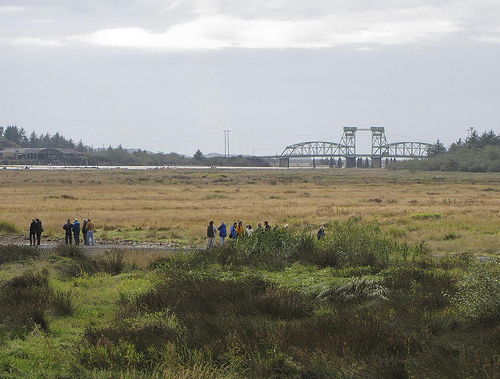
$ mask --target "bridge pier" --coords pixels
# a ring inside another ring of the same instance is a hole
[[[346,168],[355,168],[356,166],[356,157],[346,157]]]
[[[382,168],[382,158],[380,157],[371,157],[371,167],[374,168]]]
[[[290,159],[287,157],[280,157],[279,160],[279,167],[284,167],[289,168],[290,165],[289,164]]]

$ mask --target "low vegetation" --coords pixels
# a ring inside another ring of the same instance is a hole
[[[157,169],[153,170],[118,170],[2,170],[2,185],[0,189],[0,235],[23,235],[26,240],[31,219],[39,218],[43,223],[42,243],[57,243],[64,237],[62,226],[68,218],[82,220],[91,217],[97,228],[95,235],[98,241],[152,242],[185,246],[199,246],[205,243],[206,224],[213,219],[218,226],[222,220],[229,225],[238,220],[256,227],[258,222],[268,220],[273,227],[288,225],[290,229],[299,234],[317,230],[321,224],[333,225],[332,220],[343,222],[352,219],[378,223],[378,227],[399,241],[407,241],[413,244],[425,240],[434,254],[466,253],[488,256],[498,254],[499,193],[500,177],[493,173],[439,173],[352,169],[282,170],[222,170],[218,169],[196,170]]]
[[[388,167],[395,170],[402,169],[425,171],[453,171],[476,172],[500,172],[500,135],[495,134],[492,130],[481,135],[474,131],[464,142],[460,139],[451,145],[448,150],[444,146],[439,140],[431,149],[429,159],[419,160],[411,160],[393,163]]]
[[[0,261],[0,378],[89,378],[192,378],[430,378],[494,378],[500,369],[497,351],[500,335],[498,330],[500,267],[495,261],[482,262],[469,254],[433,256],[425,242],[414,243],[392,238],[378,223],[350,219],[326,224],[327,236],[319,241],[313,232],[284,229],[241,238],[225,247],[212,250],[187,249],[169,253],[128,249],[89,254],[87,250],[63,246],[43,252],[34,247],[4,246],[0,256],[10,257]]]

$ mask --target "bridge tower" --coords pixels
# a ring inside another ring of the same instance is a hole
[[[346,161],[346,168],[356,167],[356,135],[357,127],[343,127],[343,134],[340,143],[343,147],[344,153],[343,151]]]
[[[371,166],[374,168],[382,168],[382,156],[387,152],[388,146],[387,148],[388,143],[385,134],[385,127],[371,127],[372,136],[371,159]]]

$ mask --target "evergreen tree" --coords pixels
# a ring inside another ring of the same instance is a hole
[[[193,157],[196,160],[194,161],[200,162],[204,158],[203,154],[199,148],[195,153]]]
[[[37,136],[35,131],[33,131],[30,136],[29,139],[29,147],[35,148],[38,147],[38,136]]]
[[[7,126],[4,131],[4,137],[8,140],[17,144],[20,145],[27,143],[27,139],[26,134],[24,128],[19,128],[16,126]]]
[[[446,153],[446,149],[443,143],[441,143],[439,139],[438,139],[436,143],[430,147],[428,151],[428,155],[429,157],[433,157],[438,155]]]

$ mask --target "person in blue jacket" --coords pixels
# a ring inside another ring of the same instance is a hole
[[[219,233],[220,246],[223,246],[225,243],[225,239],[227,235],[227,228],[224,222],[225,221],[222,221],[220,226],[218,227]]]
[[[236,232],[237,222],[234,222],[230,229],[230,231],[229,238],[235,240],[236,240],[237,236],[237,230]]]
[[[76,245],[79,245],[80,226],[78,219],[75,219],[75,221],[73,224],[73,228],[74,240]]]

